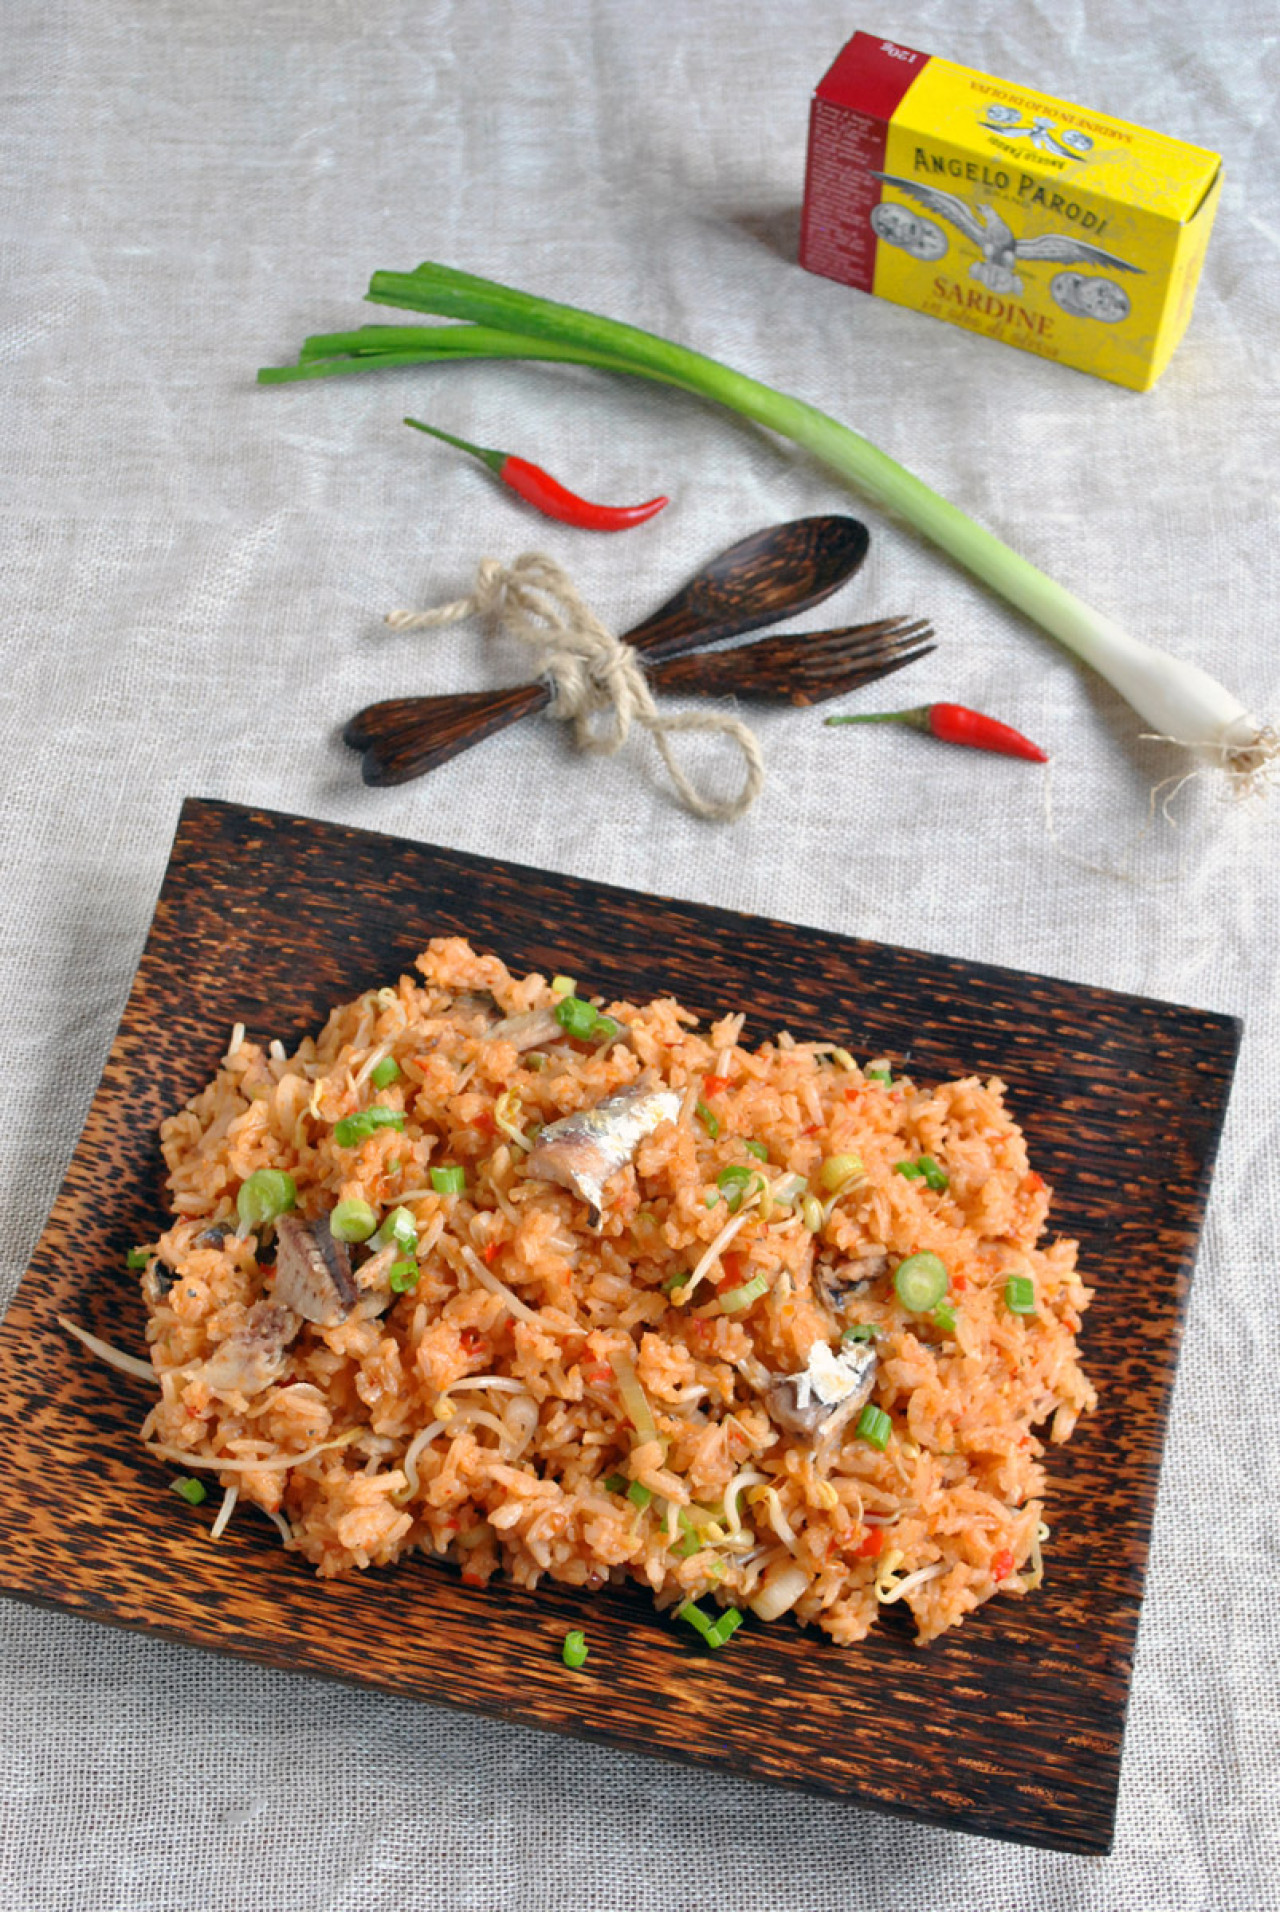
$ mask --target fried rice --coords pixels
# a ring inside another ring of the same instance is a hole
[[[466,1582],[646,1583],[663,1610],[694,1599],[816,1625],[843,1644],[863,1638],[885,1606],[904,1602],[926,1644],[994,1595],[1026,1595],[1043,1579],[1045,1441],[1063,1442],[1095,1400],[1075,1339],[1089,1301],[1072,1242],[1045,1238],[1051,1192],[1033,1169],[999,1081],[968,1078],[927,1088],[829,1042],[776,1039],[745,1048],[738,1012],[703,1030],[677,1000],[592,1002],[587,981],[513,975],[500,960],[449,937],[431,942],[412,976],[344,1005],[291,1055],[235,1032],[214,1081],[161,1127],[173,1221],[149,1249],[142,1283],[159,1398],[142,1431],[153,1454],[223,1485],[220,1524],[251,1503],[273,1519],[286,1544],[330,1577],[424,1552],[459,1566]],[[898,1272],[920,1256],[945,1286],[926,1308]]]

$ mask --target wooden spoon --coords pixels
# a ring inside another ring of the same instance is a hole
[[[758,532],[713,559],[678,593],[624,638],[647,658],[665,658],[764,626],[825,600],[856,572],[868,551],[869,533],[859,521],[837,515],[790,521]],[[347,745],[364,753],[362,775],[367,785],[388,786],[410,781],[488,736],[551,703],[551,685],[542,680],[496,692],[390,699],[365,707],[347,723],[343,735]]]

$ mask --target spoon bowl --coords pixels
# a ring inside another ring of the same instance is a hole
[[[755,630],[826,600],[861,567],[869,546],[869,533],[861,522],[845,516],[820,516],[781,523],[753,534],[711,560],[683,588],[623,638],[647,659],[671,658],[683,652]],[[552,686],[543,680],[495,692],[389,699],[365,707],[345,725],[344,742],[363,753],[362,776],[367,785],[386,786],[407,782],[552,701]]]

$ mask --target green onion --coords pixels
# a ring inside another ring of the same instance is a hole
[[[466,1191],[466,1174],[462,1167],[454,1165],[432,1167],[429,1173],[432,1188],[435,1193],[443,1195],[460,1194]]]
[[[687,1559],[701,1550],[704,1544],[696,1527],[683,1508],[677,1510],[677,1518],[682,1536],[674,1545],[672,1550],[678,1558]]]
[[[627,1477],[615,1473],[605,1477],[602,1485],[607,1492],[621,1495],[626,1493],[628,1488]]]
[[[941,1168],[934,1157],[926,1154],[919,1158],[918,1168],[930,1189],[936,1192],[945,1191],[949,1185],[949,1177]]]
[[[720,1617],[715,1623],[708,1638],[713,1647],[721,1647],[726,1643],[743,1623],[744,1616],[735,1607],[722,1610]]]
[[[913,1181],[923,1178],[924,1172],[922,1168],[909,1160],[903,1160],[894,1164],[894,1172],[899,1174],[909,1181]]]
[[[600,1014],[596,1019],[591,1031],[592,1039],[603,1042],[611,1041],[619,1035],[620,1025],[616,1020],[606,1015]]]
[[[744,1143],[745,1149],[762,1162],[768,1162],[769,1154],[767,1146],[757,1141],[749,1140]]]
[[[402,1250],[410,1251],[416,1248],[418,1237],[417,1227],[412,1213],[405,1206],[397,1206],[384,1220],[377,1234],[376,1247],[387,1247],[393,1242]]]
[[[253,1172],[241,1186],[237,1199],[237,1218],[242,1234],[272,1222],[281,1214],[293,1209],[296,1202],[296,1188],[293,1178],[285,1172],[265,1169]]]
[[[180,1476],[171,1481],[171,1488],[185,1501],[194,1507],[203,1504],[207,1498],[207,1490],[204,1484],[196,1478]]]
[[[719,1120],[710,1109],[704,1100],[700,1099],[695,1103],[695,1111],[711,1140],[715,1140],[719,1137],[721,1125]]]
[[[598,1013],[593,1005],[574,995],[567,995],[557,1002],[553,1013],[558,1023],[570,1036],[584,1040],[590,1037],[598,1020]]]
[[[865,1073],[866,1080],[879,1082],[887,1086],[892,1084],[892,1074],[889,1070],[869,1069]]]
[[[331,1233],[336,1239],[346,1242],[359,1242],[367,1240],[378,1227],[376,1212],[369,1203],[357,1197],[339,1202],[331,1213],[329,1220]]]
[[[399,1079],[402,1073],[396,1059],[388,1054],[370,1071],[370,1080],[375,1087],[382,1089],[387,1087]]]
[[[946,1267],[935,1253],[924,1251],[906,1258],[899,1264],[894,1277],[895,1290],[904,1307],[914,1313],[926,1312],[937,1306],[946,1294],[948,1279]]]
[[[845,1328],[842,1332],[841,1340],[843,1344],[853,1344],[874,1341],[882,1332],[878,1324],[860,1323]]]
[[[736,1608],[724,1609],[717,1620],[713,1621],[692,1601],[685,1601],[675,1612],[675,1618],[685,1621],[695,1629],[709,1646],[716,1648],[723,1647],[742,1623],[743,1617]]]
[[[126,1265],[128,1269],[133,1270],[145,1269],[149,1262],[151,1251],[143,1247],[137,1247],[129,1250],[126,1259]]]
[[[1032,1315],[1036,1313],[1036,1298],[1034,1284],[1031,1278],[1023,1275],[1009,1276],[1005,1286],[1004,1295],[1006,1306],[1010,1312],[1020,1315]]]
[[[460,356],[547,359],[597,366],[657,380],[724,404],[733,412],[793,440],[885,508],[899,515],[1107,679],[1131,704],[1149,731],[1198,751],[1247,783],[1275,756],[1275,741],[1232,695],[1201,670],[1134,638],[1055,582],[859,434],[816,409],[697,352],[634,327],[427,261],[411,273],[375,272],[367,295],[372,302],[472,323],[446,327],[383,327],[307,340],[296,368],[259,372],[264,383],[370,366],[435,361]]]
[[[392,1263],[389,1272],[389,1286],[394,1293],[403,1293],[413,1290],[419,1281],[420,1271],[416,1260],[404,1259]]]
[[[804,1228],[814,1235],[822,1229],[825,1219],[822,1205],[819,1199],[811,1194],[804,1194],[801,1203],[801,1215]]]
[[[574,996],[577,987],[576,979],[563,975],[556,975],[552,980],[550,987],[554,996],[559,997]]]
[[[862,1410],[855,1428],[855,1434],[877,1450],[883,1451],[886,1447],[892,1432],[892,1423],[888,1414],[877,1406],[869,1403]]]
[[[954,1308],[949,1300],[943,1300],[931,1312],[933,1322],[946,1334],[954,1333],[956,1326],[956,1317]]]
[[[721,1171],[717,1178],[717,1188],[725,1196],[730,1214],[736,1214],[741,1205],[748,1186],[753,1178],[754,1172],[745,1166],[734,1164]]]
[[[855,1151],[826,1158],[820,1167],[819,1180],[821,1187],[829,1193],[834,1193],[853,1177],[862,1173],[864,1165],[861,1157]]]
[[[767,1292],[770,1285],[768,1276],[761,1271],[745,1283],[736,1287],[721,1295],[719,1299],[720,1311],[725,1314],[738,1312],[745,1308]]]
[[[589,1652],[584,1632],[580,1630],[573,1630],[565,1635],[562,1650],[563,1663],[568,1667],[574,1669],[580,1668],[585,1662]]]
[[[638,1508],[643,1510],[649,1506],[653,1498],[653,1492],[638,1481],[632,1481],[627,1489],[627,1498]]]
[[[341,1119],[334,1127],[334,1140],[342,1147],[353,1147],[365,1140],[380,1129],[387,1128],[402,1131],[406,1121],[404,1113],[382,1106],[374,1106]]]

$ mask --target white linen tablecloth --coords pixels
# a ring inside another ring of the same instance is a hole
[[[1136,1670],[1114,1855],[1101,1861],[1023,1850],[176,1649],[5,1602],[0,1650],[0,1904],[9,1909],[472,1909],[1267,1908],[1280,1904],[1279,1540],[1276,803],[1229,804],[1202,778],[1150,815],[1149,793],[1184,760],[1151,742],[1115,695],[913,534],[866,507],[874,545],[862,579],[808,625],[909,610],[937,621],[937,656],[884,688],[883,705],[942,697],[993,710],[1052,749],[1053,775],[887,731],[825,731],[811,712],[769,711],[754,719],[769,762],[765,795],[738,825],[705,825],[676,807],[646,740],[589,763],[543,718],[399,790],[366,790],[337,727],[372,697],[511,682],[519,661],[479,630],[397,637],[382,614],[465,592],[478,558],[550,550],[617,629],[649,611],[710,554],[767,521],[861,505],[809,457],[711,407],[640,383],[517,365],[400,372],[266,391],[252,381],[313,331],[362,323],[368,274],[436,258],[670,333],[843,417],[1121,623],[1200,662],[1277,718],[1280,271],[1277,17],[1264,0],[967,5],[889,0],[866,17],[814,0],[472,5],[460,0],[9,0],[0,73],[3,254],[0,553],[5,608],[0,713],[0,1306],[14,1291],[75,1143],[139,955],[185,793],[275,807],[612,882],[1241,1014],[1247,1027],[1173,1405]],[[1136,395],[804,274],[795,261],[810,93],[845,40],[862,27],[1220,150],[1227,183],[1190,332],[1155,392]],[[672,507],[643,531],[600,539],[533,519],[478,467],[400,426],[409,410],[477,440],[523,452],[595,495],[628,499],[668,489]],[[721,776],[716,749],[696,747],[700,775]]]

